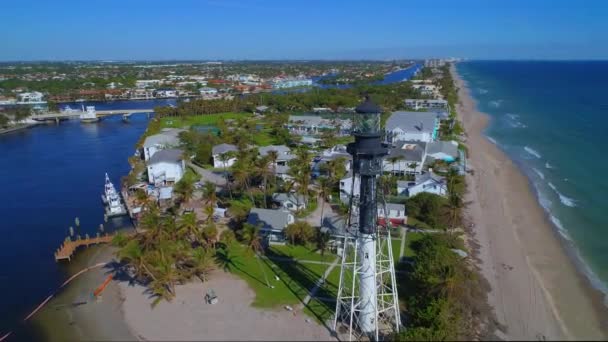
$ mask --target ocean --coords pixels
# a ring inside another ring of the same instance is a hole
[[[457,64],[457,71],[467,83],[480,111],[490,115],[491,121],[485,132],[486,136],[512,159],[528,177],[541,205],[565,244],[569,253],[594,286],[608,295],[608,221],[605,216],[608,211],[608,152],[608,114],[608,61],[469,61]]]

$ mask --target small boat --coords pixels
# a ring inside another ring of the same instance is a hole
[[[82,99],[76,99],[75,102],[80,102],[78,103],[85,102],[86,102],[86,100],[81,98]]]
[[[100,120],[96,113],[95,108],[94,106],[87,106],[85,111],[83,110],[79,117],[81,122],[86,123],[94,123],[99,121]]]
[[[109,217],[119,216],[126,215],[127,211],[123,202],[119,194],[110,180],[108,175],[106,172],[105,177],[105,183],[104,192],[102,195],[102,200],[105,206],[106,216]]]

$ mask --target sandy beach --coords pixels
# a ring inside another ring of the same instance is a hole
[[[131,286],[126,282],[119,283],[126,299],[123,306],[124,317],[133,333],[141,340],[169,341],[218,340],[280,340],[324,341],[333,340],[328,330],[309,317],[300,313],[295,314],[281,307],[274,310],[258,309],[251,306],[255,294],[242,279],[222,271],[215,271],[207,282],[203,283],[196,281],[176,287],[176,297],[170,302],[162,301],[154,309],[150,307],[152,300],[143,287],[137,285]],[[208,290],[212,288],[218,297],[218,304],[206,304],[203,297]]]
[[[475,175],[467,175],[468,192],[466,201],[470,203],[465,214],[475,225],[473,229],[474,236],[480,245],[479,255],[482,272],[493,288],[488,298],[501,324],[507,329],[498,335],[510,340],[536,340],[583,339],[604,340],[608,338],[606,330],[608,316],[600,294],[591,287],[589,282],[576,268],[532,192],[528,180],[505,154],[482,134],[490,117],[477,111],[475,103],[464,83],[452,68],[452,73],[459,89],[460,103],[456,109],[468,135],[469,157]]]
[[[144,287],[135,285],[124,279],[111,281],[97,301],[90,295],[114,270],[109,266],[95,269],[83,274],[45,305],[44,309],[37,313],[32,326],[43,340],[55,341],[78,340],[116,341],[135,340],[174,341],[199,340],[291,340],[322,341],[333,340],[328,329],[318,324],[310,317],[299,312],[295,315],[281,307],[273,310],[251,307],[255,294],[243,280],[231,274],[220,271],[215,271],[207,282],[194,281],[176,287],[177,296],[170,302],[163,301],[151,309],[153,299]],[[76,270],[82,269],[100,262],[112,262],[115,248],[110,246],[98,246],[81,251],[69,269]],[[214,305],[204,303],[204,295],[212,287],[220,302]]]

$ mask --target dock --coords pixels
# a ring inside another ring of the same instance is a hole
[[[64,241],[60,247],[54,254],[56,261],[65,260],[71,261],[71,257],[78,247],[84,246],[89,247],[87,246],[94,245],[104,243],[108,243],[112,241],[114,235],[106,234],[102,236],[82,239],[82,238],[76,240]]]

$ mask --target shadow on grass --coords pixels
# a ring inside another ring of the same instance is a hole
[[[291,257],[279,251],[274,250],[271,256],[279,258],[282,261],[278,261],[266,258],[262,259],[264,263],[268,265],[284,284],[286,287],[311,314],[331,332],[332,330],[327,324],[327,319],[335,312],[335,306],[325,300],[316,300],[313,298],[335,298],[335,294],[330,291],[327,287],[327,283],[320,283],[313,297],[307,304],[304,304],[304,300],[315,287],[319,281],[323,276],[323,274],[318,274],[305,265],[298,262]]]

